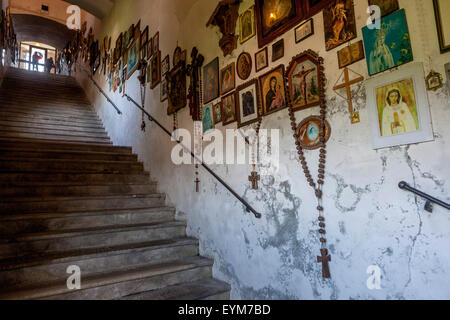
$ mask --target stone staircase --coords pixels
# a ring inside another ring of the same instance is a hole
[[[9,69],[0,90],[0,300],[11,299],[229,299],[230,286],[212,278],[212,261],[199,256],[198,240],[186,237],[186,223],[175,219],[175,209],[165,206],[165,195],[157,193],[157,187],[130,148],[113,146],[101,122],[90,106],[82,90],[73,78]],[[68,266],[78,266],[81,271],[81,290],[68,290]]]

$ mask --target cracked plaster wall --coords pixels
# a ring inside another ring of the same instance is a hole
[[[437,206],[433,214],[423,211],[424,201],[400,190],[397,185],[402,180],[443,200],[450,201],[449,182],[450,98],[446,88],[428,93],[435,136],[435,142],[390,148],[377,151],[372,150],[370,131],[364,84],[354,87],[354,102],[361,114],[361,124],[350,125],[347,103],[330,89],[340,75],[336,57],[337,49],[325,52],[322,13],[314,17],[315,35],[295,45],[293,29],[282,36],[285,40],[285,57],[257,74],[253,71],[251,79],[282,63],[288,65],[292,56],[308,49],[316,50],[324,58],[327,81],[327,102],[332,133],[328,146],[327,168],[324,203],[329,247],[332,257],[330,280],[322,280],[320,265],[316,261],[319,249],[316,203],[313,191],[308,187],[296,155],[287,109],[265,118],[261,128],[280,128],[280,167],[278,172],[263,176],[258,192],[251,190],[248,182],[249,166],[213,165],[213,169],[263,214],[261,221],[245,212],[240,204],[206,172],[200,170],[201,193],[194,193],[194,168],[190,166],[174,167],[170,161],[171,145],[166,136],[149,123],[146,134],[139,131],[141,114],[116,94],[111,96],[125,113],[120,118],[82,75],[78,75],[115,144],[132,146],[159,185],[159,190],[167,194],[168,204],[173,205],[188,222],[188,234],[200,239],[201,254],[214,259],[214,276],[231,284],[233,299],[450,299],[450,249],[450,213]],[[118,3],[97,33],[101,39],[106,32],[115,40],[118,33],[141,18],[141,26],[150,25],[150,36],[159,30],[162,55],[172,54],[177,43],[190,54],[191,47],[196,46],[208,62],[219,55],[221,68],[234,60],[244,49],[252,55],[258,50],[256,37],[237,48],[231,57],[224,58],[218,46],[220,35],[217,28],[206,28],[205,24],[217,2],[207,0],[171,1],[124,1]],[[444,75],[444,64],[450,61],[450,54],[439,54],[432,3],[419,0],[398,0],[406,11],[415,61],[423,61],[425,74],[432,68]],[[159,87],[147,94],[147,109],[168,128],[172,128],[172,119],[166,116],[166,103],[159,103]],[[381,290],[370,291],[365,284],[369,276],[365,271],[369,265],[377,265],[382,269]],[[367,0],[355,0],[358,40],[362,39],[361,29],[366,23]],[[187,107],[179,115],[179,125],[192,131],[192,122]],[[136,73],[127,83],[127,92],[139,100]],[[368,78],[366,63],[364,59],[349,67]],[[318,108],[296,113],[297,121],[318,112]],[[309,163],[316,162],[318,152],[308,152]],[[239,12],[248,8],[253,1],[244,0]],[[97,80],[107,89],[106,80],[97,76]],[[264,167],[266,174],[274,170]],[[269,61],[272,49],[269,44]],[[237,78],[237,86],[243,82]],[[310,170],[316,172],[316,164]]]

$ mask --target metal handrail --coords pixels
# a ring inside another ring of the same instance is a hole
[[[450,204],[447,203],[431,196],[419,190],[412,187],[407,183],[403,181],[399,183],[399,187],[400,189],[409,191],[417,195],[426,199],[427,201],[424,209],[431,213],[433,210],[432,202],[443,207],[447,209],[448,210],[450,210]]]
[[[92,74],[87,70],[82,65],[77,62],[76,61],[76,65],[85,72],[90,80],[92,81],[99,91],[114,108],[120,116],[122,113],[115,103],[111,100],[103,90],[93,78]]]
[[[235,197],[244,205],[247,212],[252,212],[256,218],[260,218],[263,216],[258,212],[245,200],[239,195],[221,178],[215,173],[205,164],[188,148],[179,140],[175,139],[176,143],[182,146],[200,165],[218,181]],[[154,123],[163,131],[172,138],[172,134],[158,121],[143,108],[132,98],[126,94],[122,97],[125,98],[130,102],[131,102],[148,117],[149,121]],[[116,110],[119,115],[123,114],[119,109],[114,103],[100,87],[91,74],[81,65],[77,61],[76,65],[86,73],[90,79],[107,100]]]

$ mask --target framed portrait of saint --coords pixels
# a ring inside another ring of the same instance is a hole
[[[327,51],[331,50],[357,37],[356,23],[353,0],[335,0],[323,10],[323,14],[325,37],[325,46]]]
[[[221,95],[225,94],[229,92],[235,88],[235,64],[234,62],[220,70],[220,93]]]
[[[391,13],[393,14],[381,19],[381,29],[370,29],[367,26],[362,29],[367,63],[369,75],[373,75],[409,62],[413,61],[413,54],[411,46],[409,33],[404,9]]]
[[[302,20],[304,19],[304,9],[302,4],[303,0],[255,0],[255,12],[257,24],[258,44],[260,49],[292,28]]]
[[[238,128],[243,127],[258,121],[260,105],[260,96],[258,80],[254,79],[238,87],[236,91],[236,108],[237,114]]]
[[[262,101],[263,108],[262,112],[264,116],[281,110],[287,107],[287,103],[285,93],[285,88],[284,67],[282,64],[274,69],[263,75],[259,79]]]
[[[240,41],[241,45],[247,41],[252,38],[256,35],[255,17],[254,10],[254,6],[252,6],[241,14],[239,18]]]
[[[223,125],[227,125],[237,121],[236,111],[236,107],[235,92],[233,92],[223,97],[222,98],[221,102],[222,108],[221,115],[222,113],[222,121]]]
[[[203,112],[202,110],[203,117],[202,121],[203,127],[203,133],[205,133],[213,129],[214,129],[213,113],[212,106],[211,104],[208,105],[203,107]]]
[[[161,53],[159,50],[158,53],[154,54],[150,61],[151,67],[151,82],[150,86],[152,90],[153,89],[161,82]]]
[[[208,103],[220,96],[219,95],[219,61],[218,57],[203,67],[203,87],[204,103]]]
[[[434,136],[432,126],[428,98],[424,80],[424,76],[423,63],[413,63],[402,67],[398,71],[366,80],[367,101],[372,129],[372,140],[374,149],[378,149],[396,146],[425,142],[434,140]]]
[[[222,105],[220,101],[214,104],[213,105],[213,113],[214,125],[215,125],[222,122]]]
[[[127,78],[128,80],[137,69],[139,60],[139,41],[138,39],[134,39],[129,48],[127,54]]]

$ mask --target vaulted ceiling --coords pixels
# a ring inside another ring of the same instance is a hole
[[[105,17],[109,13],[113,6],[115,0],[65,0],[65,2],[76,5],[88,12],[101,19]]]

